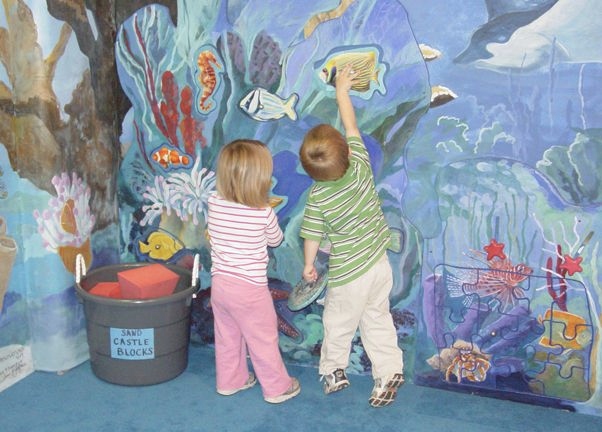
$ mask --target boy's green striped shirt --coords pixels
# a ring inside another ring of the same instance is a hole
[[[329,263],[329,287],[335,287],[349,283],[368,270],[385,252],[390,243],[390,233],[384,217],[376,191],[368,153],[360,137],[347,138],[351,150],[350,165],[344,176],[338,180],[325,182],[316,182],[310,187],[300,233],[301,238],[319,241],[326,235],[331,244]]]

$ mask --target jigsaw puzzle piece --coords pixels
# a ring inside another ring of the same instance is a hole
[[[467,308],[462,302],[454,301],[449,301],[445,304],[448,308],[449,312],[446,316],[446,318],[450,326],[455,326],[465,321],[465,315]]]
[[[579,365],[579,359],[575,358],[570,359],[567,363],[561,364],[555,357],[551,362],[547,363],[543,371],[537,375],[535,379],[530,382],[530,390],[546,396],[578,401],[585,401],[589,399],[591,395],[585,369]]]
[[[524,321],[529,317],[529,310],[517,305],[509,313],[501,313],[499,318],[489,324],[478,333],[478,338],[474,341],[482,347],[486,345],[491,344],[503,337],[518,331]]]
[[[476,303],[463,311],[463,321],[457,324],[455,328],[452,331],[455,338],[463,340],[471,340],[473,335],[478,333],[478,330],[491,311],[484,305]]]
[[[489,373],[493,375],[506,377],[518,372],[523,372],[525,368],[524,364],[524,360],[517,357],[510,356],[504,357],[497,357],[493,356],[491,360],[491,367]]]
[[[537,376],[539,374],[545,369],[545,365],[547,361],[548,357],[547,353],[543,352],[536,346],[530,344],[525,347],[523,351],[525,354],[525,374],[531,377]]]
[[[539,337],[543,332],[543,328],[536,318],[527,317],[519,321],[517,329],[511,329],[507,327],[500,329],[500,336],[498,340],[487,347],[487,352],[494,354],[498,353],[515,351],[523,346]]]
[[[593,327],[589,324],[581,316],[560,310],[548,309],[543,318],[540,319],[544,328],[544,332],[540,340],[540,345],[547,347],[559,346],[566,349],[572,349],[581,350],[592,343],[593,337]]]
[[[550,354],[548,356],[548,364],[552,364],[559,367],[558,376],[567,380],[577,376],[584,377],[584,362],[580,355],[574,351],[568,351],[560,355]]]

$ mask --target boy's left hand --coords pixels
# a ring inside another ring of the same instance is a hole
[[[307,282],[309,283],[314,282],[317,280],[318,274],[316,269],[314,265],[312,264],[313,265],[308,265],[304,267],[303,274],[303,279]]]

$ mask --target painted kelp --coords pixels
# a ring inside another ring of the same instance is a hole
[[[199,295],[193,309],[193,340],[204,343],[212,342],[209,276],[210,261],[205,222],[207,198],[214,189],[214,165],[221,146],[235,138],[250,137],[266,142],[274,157],[273,205],[286,235],[284,244],[272,251],[269,286],[278,314],[283,349],[289,360],[307,364],[316,362],[321,340],[321,306],[316,303],[294,313],[285,304],[292,287],[299,281],[303,264],[302,247],[298,233],[305,191],[311,182],[300,167],[297,152],[306,130],[322,121],[338,125],[338,115],[331,81],[337,67],[352,61],[365,76],[360,87],[353,90],[360,128],[364,132],[387,219],[397,234],[397,249],[390,254],[397,277],[391,303],[396,304],[406,296],[408,286],[417,273],[417,255],[412,243],[416,240],[398,207],[403,185],[403,149],[411,130],[429,105],[430,89],[423,58],[411,31],[404,8],[396,1],[343,1],[335,8],[330,1],[318,1],[309,5],[294,1],[280,1],[272,7],[262,1],[243,2],[179,1],[177,28],[164,7],[152,5],[136,12],[120,27],[115,48],[120,83],[133,105],[123,125],[124,158],[120,171],[122,234],[128,243],[124,258],[190,265],[193,254],[201,255],[203,293]],[[355,341],[351,367],[360,373],[370,367],[359,339]],[[412,338],[414,321],[410,311],[400,311],[397,326],[401,337]],[[388,38],[375,38],[374,29]]]

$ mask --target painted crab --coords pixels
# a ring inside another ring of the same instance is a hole
[[[445,379],[449,382],[451,375],[455,375],[459,384],[463,378],[473,382],[483,382],[486,378],[487,372],[491,365],[488,359],[482,354],[467,350],[460,350],[457,356],[452,361],[446,370]]]

